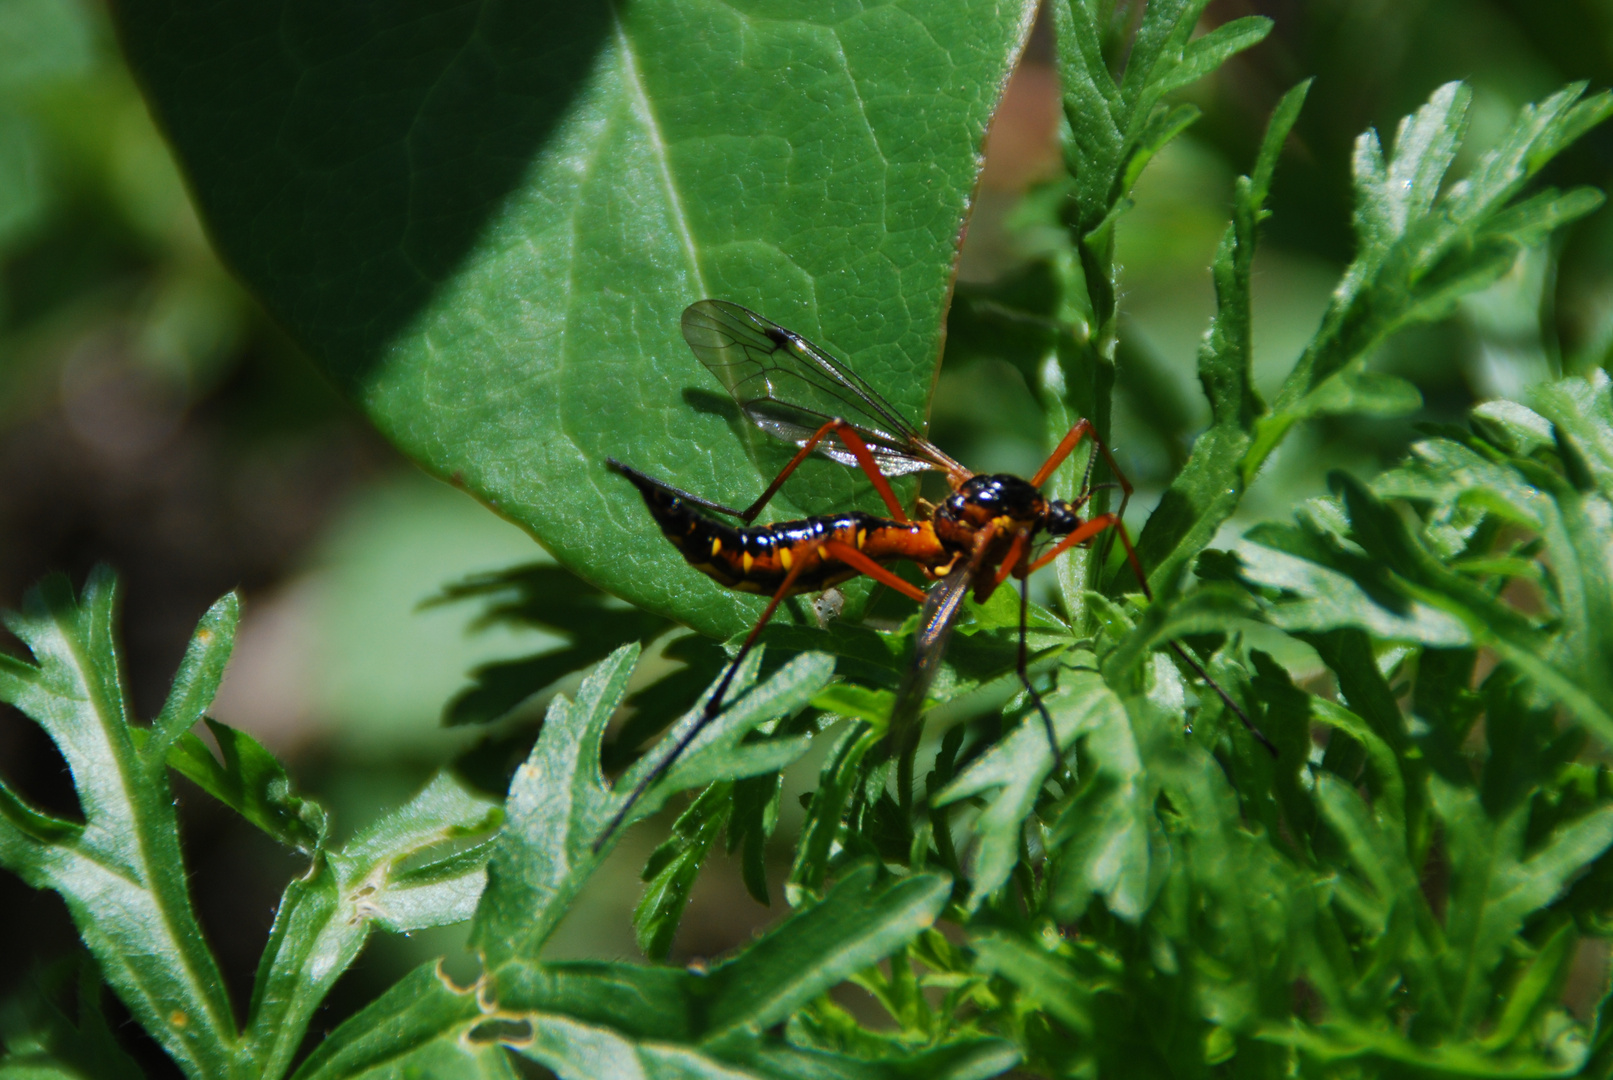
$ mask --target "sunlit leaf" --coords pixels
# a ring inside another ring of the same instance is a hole
[[[845,357],[915,422],[925,415],[962,226],[975,188],[984,131],[1035,12],[1029,0],[982,0],[918,6],[726,5],[656,0],[623,6],[396,7],[361,14],[275,3],[242,8],[220,21],[209,11],[132,5],[118,8],[122,42],[181,161],[216,245],[267,308],[406,453],[532,531],[567,567],[644,607],[727,637],[753,620],[758,604],[688,569],[643,512],[635,491],[604,468],[612,455],[679,486],[731,504],[752,500],[788,456],[753,433],[679,339],[679,313],[703,296],[740,301]],[[859,488],[845,469],[814,465],[780,497],[779,511],[844,505]]]

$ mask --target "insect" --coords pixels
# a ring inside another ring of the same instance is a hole
[[[735,303],[706,299],[689,306],[682,316],[682,331],[692,350],[755,425],[800,449],[750,507],[734,509],[680,490],[611,458],[609,467],[634,483],[666,537],[692,566],[728,587],[769,596],[770,600],[710,697],[701,717],[637,785],[601,837],[607,839],[645,790],[668,769],[719,710],[735,672],[784,598],[866,575],[923,605],[913,658],[899,686],[889,728],[896,744],[909,737],[967,596],[982,602],[1011,577],[1020,581],[1018,677],[1041,716],[1055,759],[1060,754],[1051,716],[1028,676],[1026,645],[1029,576],[1073,547],[1113,529],[1148,600],[1152,594],[1122,517],[1133,488],[1088,420],[1079,420],[1029,480],[1007,474],[975,474],[935,446],[856,373],[802,337]],[[798,466],[815,451],[865,473],[889,512],[888,518],[855,511],[764,525],[751,524]],[[1039,490],[1086,438],[1103,457],[1122,491],[1120,509],[1083,518],[1091,487],[1072,500],[1047,498]],[[926,513],[910,517],[895,495],[888,478],[927,470],[940,471],[952,489],[949,497]],[[1176,654],[1212,687],[1273,756],[1277,750],[1186,650],[1173,643]],[[906,560],[936,582],[927,592],[896,575],[887,564]],[[1044,538],[1055,541],[1043,552],[1033,546]]]

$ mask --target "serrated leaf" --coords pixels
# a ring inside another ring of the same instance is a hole
[[[84,818],[80,828],[28,828],[55,822],[46,815],[18,813],[27,803],[7,790],[11,812],[0,818],[0,863],[34,887],[58,892],[107,982],[144,1027],[182,1067],[197,1073],[225,1073],[235,1067],[236,1027],[221,975],[190,905],[171,792],[162,761],[146,762],[136,748],[115,640],[116,585],[110,570],[95,569],[77,598],[64,577],[51,577],[27,595],[21,612],[6,616],[6,625],[29,650],[33,663],[11,659],[0,669],[0,698],[39,724],[65,757]],[[205,675],[196,677],[197,690],[206,685]],[[203,707],[192,699],[183,710]]]
[[[1468,632],[1457,619],[1425,603],[1410,600],[1397,609],[1380,604],[1350,576],[1290,553],[1295,545],[1292,533],[1272,527],[1260,526],[1250,530],[1246,537],[1262,547],[1240,546],[1244,577],[1254,584],[1286,593],[1275,601],[1271,615],[1272,623],[1288,631],[1324,631],[1342,627],[1358,627],[1383,640],[1415,642],[1437,647],[1460,647],[1472,642]]]
[[[446,772],[435,777],[410,802],[383,817],[331,856],[341,873],[343,890],[356,899],[361,915],[397,933],[460,921],[471,916],[485,880],[483,867],[488,851],[481,849],[481,861],[463,865],[459,858],[439,859],[419,866],[410,863],[449,844],[489,838],[504,820],[501,806],[471,791]]]
[[[605,726],[621,701],[639,650],[635,643],[620,648],[583,681],[574,703],[561,696],[551,705],[536,746],[511,785],[505,828],[500,836],[472,936],[491,970],[518,958],[535,956],[594,869],[627,825],[658,810],[674,792],[778,770],[806,751],[808,739],[795,737],[743,742],[753,729],[804,707],[833,675],[833,661],[822,653],[798,656],[765,683],[739,697],[753,679],[761,658],[754,652],[727,692],[730,705],[702,730],[660,780],[647,789],[615,833],[596,849],[608,826],[643,776],[658,766],[659,756],[653,751],[608,787],[599,769],[599,748]],[[668,732],[662,746],[673,746],[702,721],[703,701]]]
[[[499,1041],[478,1028],[484,1018],[473,989],[458,989],[449,984],[434,960],[414,970],[379,998],[348,1019],[327,1036],[294,1074],[294,1080],[402,1080],[406,1077],[445,1076],[502,1080],[516,1076]]]
[[[812,793],[801,835],[797,842],[795,859],[786,883],[786,896],[793,905],[800,897],[818,894],[829,874],[831,853],[840,836],[847,805],[857,785],[864,780],[863,761],[884,739],[884,732],[865,723],[855,723],[845,730],[831,749],[819,774],[817,789]]]
[[[531,1030],[509,1040],[513,1048],[571,1080],[601,1075],[861,1078],[881,1075],[920,1076],[926,1061],[951,1077],[984,1076],[983,1062],[1006,1068],[1013,1053],[1001,1043],[976,1041],[937,1055],[917,1053],[884,1066],[834,1054],[794,1050],[768,1034],[797,1010],[852,974],[897,951],[932,924],[952,891],[946,877],[932,874],[881,880],[876,868],[863,865],[835,884],[821,901],[808,905],[708,973],[607,964],[510,964],[500,971],[489,992],[506,1024]]]
[[[1126,710],[1105,709],[1093,719],[1099,720],[1083,743],[1082,787],[1053,825],[1047,844],[1058,852],[1049,889],[1049,907],[1063,918],[1072,919],[1084,912],[1093,895],[1102,897],[1106,908],[1121,918],[1133,921],[1140,919],[1150,903],[1155,866],[1151,842],[1151,788],[1144,770],[1139,747]]]
[[[1183,51],[1181,60],[1159,84],[1160,89],[1165,92],[1188,85],[1212,73],[1234,55],[1258,44],[1268,36],[1273,26],[1272,20],[1259,16],[1248,16],[1226,22],[1190,42]]]
[[[1551,902],[1588,865],[1613,843],[1613,807],[1605,806],[1558,829],[1526,857],[1524,847],[1527,807],[1521,805],[1496,821],[1485,812],[1475,792],[1456,787],[1435,776],[1429,779],[1433,805],[1444,824],[1451,857],[1452,885],[1446,922],[1449,950],[1442,959],[1459,1032],[1471,1032],[1485,1017],[1493,990],[1488,974],[1522,927],[1526,917]]]
[[[1424,405],[1421,394],[1414,384],[1398,377],[1351,366],[1320,384],[1296,406],[1296,412],[1306,417],[1329,415],[1356,415],[1387,417],[1401,416],[1416,412]]]
[[[1095,1033],[1091,999],[1094,994],[1065,962],[1000,929],[971,938],[969,945],[976,955],[976,965],[980,970],[1009,980],[1039,1007],[1056,1017],[1083,1038],[1089,1038]]]
[[[726,638],[752,622],[761,601],[724,589],[687,567],[650,521],[631,487],[605,471],[613,455],[681,487],[730,503],[753,499],[788,455],[752,435],[679,340],[679,312],[706,295],[739,301],[840,353],[914,421],[925,415],[958,243],[980,169],[979,145],[1035,12],[1030,0],[980,0],[916,7],[835,8],[802,1],[762,9],[656,0],[626,5],[395,8],[359,14],[270,2],[219,23],[209,11],[132,5],[117,9],[122,45],[185,171],[214,244],[272,314],[404,452],[532,531],[566,565],[640,606]],[[841,468],[812,465],[788,486],[777,510],[840,508],[868,490]]]
[[[645,868],[646,889],[634,911],[633,920],[635,934],[641,951],[651,960],[661,960],[666,957],[701,866],[727,821],[732,809],[732,785],[718,784],[705,790],[674,823],[672,836],[655,850]]]
[[[1252,314],[1250,282],[1260,223],[1266,214],[1264,203],[1279,152],[1299,114],[1310,84],[1304,83],[1288,91],[1273,114],[1250,177],[1239,178],[1232,220],[1221,240],[1212,269],[1216,292],[1216,313],[1197,353],[1199,378],[1211,407],[1212,426],[1195,440],[1190,458],[1173,481],[1138,537],[1137,548],[1156,590],[1175,580],[1187,562],[1197,555],[1236,509],[1248,480],[1238,465],[1248,448],[1253,423],[1264,407],[1254,389],[1252,373]]]
[[[208,718],[204,718],[223,759],[216,758],[199,736],[189,732],[182,733],[167,752],[167,764],[277,841],[310,854],[324,845],[328,824],[326,810],[319,804],[298,794],[282,764],[250,735]]]
[[[951,895],[951,881],[944,875],[930,873],[883,881],[875,867],[863,866],[850,872],[833,886],[822,901],[799,913],[711,974],[708,1020],[713,1039],[730,1038],[741,1033],[759,1033],[786,1019],[792,1012],[854,973],[887,957],[932,925]]]
[[[1448,1021],[1453,1009],[1445,987],[1437,975],[1437,963],[1449,946],[1421,891],[1416,870],[1409,861],[1404,843],[1381,824],[1356,792],[1329,773],[1321,773],[1315,782],[1318,809],[1347,851],[1350,866],[1364,879],[1367,889],[1342,891],[1341,898],[1372,935],[1392,966],[1404,966],[1412,983],[1418,1005],[1433,1023]]]
[[[240,597],[232,592],[219,600],[203,615],[191,639],[162,710],[152,725],[144,752],[154,761],[163,759],[175,741],[199,721],[215,697],[233,646],[240,613]]]
[[[1054,764],[1040,715],[1030,710],[1017,727],[973,763],[934,798],[935,806],[944,806],[975,796],[986,796],[985,807],[968,828],[979,844],[969,864],[971,891],[968,910],[974,911],[1004,885],[1018,860],[1022,833]],[[1082,771],[1125,771],[1125,762],[1107,760],[1117,728],[1125,725],[1124,707],[1095,671],[1065,671],[1058,692],[1045,699],[1061,749],[1068,749],[1084,736],[1101,743],[1095,764],[1082,762]],[[1103,827],[1089,820],[1096,833]]]
[[[1539,243],[1546,229],[1590,207],[1584,198],[1513,203],[1523,186],[1572,141],[1613,113],[1613,101],[1603,94],[1581,101],[1584,85],[1576,84],[1519,111],[1515,122],[1463,179],[1438,192],[1464,133],[1469,91],[1454,82],[1438,89],[1428,103],[1401,124],[1392,155],[1386,163],[1375,133],[1369,131],[1358,140],[1355,157],[1357,255],[1334,294],[1320,330],[1284,382],[1270,413],[1261,419],[1242,466],[1243,477],[1252,478],[1293,425],[1309,413],[1303,402],[1330,380],[1364,358],[1388,335],[1411,323],[1443,317],[1461,297],[1490,285],[1511,267],[1526,244]],[[1362,402],[1381,405],[1380,395],[1368,395]]]
[[[310,1018],[361,951],[374,925],[399,932],[462,921],[471,916],[484,884],[491,847],[484,839],[502,819],[498,805],[470,792],[445,773],[433,779],[410,802],[388,814],[342,848],[318,853],[310,870],[287,885],[261,959],[243,1042],[271,1076],[283,1071],[297,1051]],[[453,841],[468,845],[443,857],[430,857]]]

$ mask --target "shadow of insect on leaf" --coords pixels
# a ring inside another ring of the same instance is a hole
[[[472,684],[450,700],[443,713],[446,726],[491,723],[509,714],[514,708],[562,678],[603,659],[624,640],[651,640],[675,625],[671,620],[636,609],[589,585],[566,570],[551,564],[533,563],[470,577],[446,587],[422,606],[468,601],[484,603],[486,609],[470,624],[473,630],[499,625],[544,630],[567,638],[565,644],[534,655],[482,665],[471,672]]]
[[[682,396],[686,404],[695,411],[704,414],[719,416],[735,424],[737,430],[743,430],[747,422],[734,402],[730,397],[700,388],[689,387],[683,391]]]

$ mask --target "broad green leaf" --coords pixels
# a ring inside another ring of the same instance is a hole
[[[517,958],[533,958],[623,829],[660,808],[676,792],[717,782],[776,771],[805,752],[807,738],[790,737],[743,742],[753,729],[799,710],[828,682],[834,665],[826,655],[808,654],[796,658],[765,683],[746,692],[762,658],[755,652],[728,689],[727,700],[734,702],[706,726],[659,781],[650,786],[612,836],[604,832],[642,777],[658,765],[660,754],[653,751],[608,787],[598,765],[600,742],[607,722],[620,703],[639,650],[635,643],[619,648],[584,680],[574,703],[561,696],[551,705],[536,746],[512,782],[505,827],[498,840],[472,936],[491,970]],[[664,736],[661,753],[701,723],[704,699]]]
[[[748,503],[788,456],[751,431],[678,337],[680,311],[702,296],[739,301],[840,353],[915,423],[924,418],[959,239],[979,171],[982,136],[1035,12],[1029,0],[957,0],[912,6],[752,2],[714,6],[671,0],[611,6],[411,5],[357,13],[271,1],[229,13],[162,4],[119,7],[121,40],[183,167],[219,251],[271,312],[406,453],[533,532],[566,566],[634,603],[726,637],[752,621],[759,605],[689,569],[658,533],[630,486],[604,469],[611,455],[720,502]],[[780,501],[778,513],[844,506],[861,487],[843,468],[814,463]]]
[[[221,974],[191,909],[171,792],[162,760],[146,761],[136,747],[126,691],[120,676],[114,624],[116,586],[110,570],[96,569],[77,598],[65,578],[52,576],[26,597],[22,611],[6,617],[6,625],[30,651],[32,663],[8,657],[0,665],[0,697],[41,726],[67,761],[83,815],[82,825],[43,816],[7,789],[0,824],[0,863],[34,887],[58,892],[107,982],[146,1030],[191,1075],[221,1075],[236,1067],[236,1023]]]

